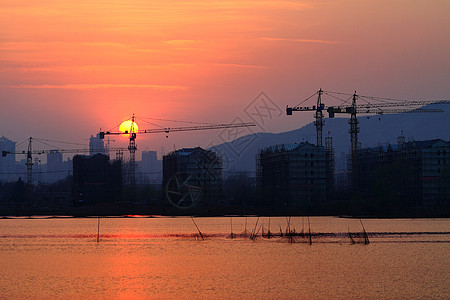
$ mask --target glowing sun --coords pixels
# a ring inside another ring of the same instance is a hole
[[[122,122],[119,127],[119,131],[125,133],[131,133],[131,128],[134,134],[138,132],[138,125],[134,122],[130,121],[132,120],[128,120],[123,122]]]

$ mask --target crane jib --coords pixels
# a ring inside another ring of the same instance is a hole
[[[167,128],[158,128],[142,130],[138,130],[135,134],[152,133],[167,133],[171,132],[190,131],[203,130],[220,129],[231,128],[248,127],[252,127],[257,125],[251,121],[247,123],[240,123],[220,124],[216,124],[196,126],[179,127]],[[99,138],[103,140],[105,135],[119,135],[128,134],[128,131],[124,132],[112,132],[109,131],[105,132],[99,132]]]

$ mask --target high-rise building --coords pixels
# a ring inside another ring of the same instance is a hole
[[[0,181],[9,181],[16,180],[19,176],[15,172],[15,154],[13,154],[15,151],[15,147],[16,143],[3,136],[0,139],[0,150],[2,155],[0,155]],[[12,154],[3,155],[4,152],[11,152]]]
[[[102,154],[97,154],[93,156],[88,156],[76,155],[73,159],[73,187],[72,191],[75,204],[80,205],[84,204],[111,203],[120,200],[122,191],[122,173],[120,161],[111,162],[107,156]]]
[[[421,149],[421,175],[422,189],[423,205],[427,206],[438,207],[441,205],[449,206],[450,202],[450,141],[436,140],[425,142],[423,144],[417,141],[416,145]]]
[[[90,157],[91,156],[92,156],[99,153],[101,154],[105,154],[104,140],[102,139],[100,139],[100,135],[98,133],[95,137],[91,135],[89,142]]]
[[[47,155],[47,166],[46,181],[50,182],[54,182],[60,180],[68,176],[67,172],[64,172],[63,156],[62,153],[57,150],[51,150]]]
[[[397,145],[387,145],[370,148],[363,148],[358,151],[358,190],[365,195],[373,194],[375,198],[389,198],[391,202],[395,202],[406,207],[410,206],[437,207],[450,204],[450,141],[434,140],[405,142],[401,140]]]
[[[278,206],[290,206],[307,208],[317,206],[325,201],[331,189],[333,164],[331,163],[332,157],[330,152],[325,150],[325,147],[311,144],[307,142],[303,142],[299,144],[285,144],[268,147],[260,150],[257,156],[257,183],[263,192],[263,195],[266,199],[266,204]]]
[[[173,151],[163,157],[163,194],[167,197],[169,201],[178,206],[191,206],[195,205],[204,206],[217,204],[222,199],[222,160],[215,152],[197,147],[195,148],[185,148]]]
[[[162,178],[162,161],[157,159],[157,151],[142,151],[142,160],[138,165],[143,178],[144,183],[155,184],[161,184]]]

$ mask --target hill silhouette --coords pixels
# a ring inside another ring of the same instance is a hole
[[[406,113],[366,116],[362,115],[358,116],[360,131],[358,139],[362,147],[374,147],[386,143],[396,144],[398,136],[402,135],[408,140],[422,140],[437,139],[450,140],[450,104],[442,104],[426,105],[422,108],[442,109],[443,113]],[[217,145],[210,149],[218,152],[223,158],[223,168],[225,173],[242,172],[248,172],[253,175],[256,170],[256,155],[259,149],[273,145],[298,143],[305,141],[316,144],[316,133],[313,121],[312,122],[300,128],[288,132],[276,133],[269,133],[261,132],[241,137],[234,141]],[[346,156],[350,151],[349,117],[329,119],[326,113],[325,123],[323,131],[323,137],[331,136],[333,140],[333,146],[335,154],[336,169],[344,169],[346,165]]]

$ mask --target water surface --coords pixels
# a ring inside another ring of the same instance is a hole
[[[298,236],[291,240],[284,237],[250,239],[240,235],[245,231],[268,232],[269,218],[259,218],[256,228],[257,217],[217,217],[213,218],[194,218],[205,239],[201,239],[191,218],[100,218],[100,237],[97,244],[98,219],[94,218],[0,219],[0,293],[3,298],[48,298],[52,297],[95,298],[117,297],[134,298],[327,298],[406,298],[410,299],[429,298],[442,299],[450,297],[449,285],[450,261],[450,220],[444,219],[361,220],[370,237],[370,244],[351,244],[347,232],[359,233],[363,230],[359,220],[327,217],[313,217],[309,219],[300,217],[290,218],[290,229],[306,233],[305,237]],[[285,232],[289,218],[270,218],[270,232],[274,233]],[[231,231],[239,236],[235,240],[228,237]],[[312,245],[309,244],[309,229],[311,227]]]

